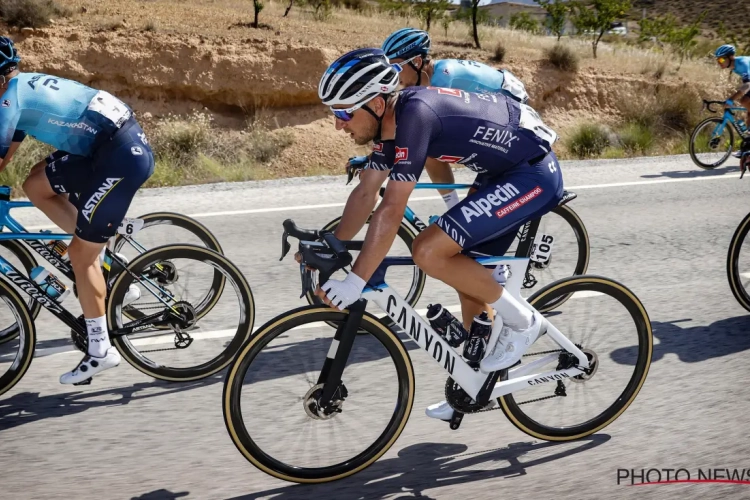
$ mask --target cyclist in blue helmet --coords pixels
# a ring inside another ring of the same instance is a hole
[[[528,97],[523,83],[507,70],[500,70],[476,61],[453,59],[434,60],[429,58],[431,43],[429,32],[412,28],[403,28],[394,32],[386,38],[381,47],[390,62],[398,65],[401,69],[399,76],[401,88],[425,85],[458,89],[473,92],[502,93],[522,103],[527,103]],[[452,185],[455,181],[450,162],[429,158],[425,168],[432,182]],[[373,209],[377,199],[378,186],[371,182],[367,175],[363,172],[360,179],[361,191],[366,191],[367,195],[363,197],[363,203]],[[438,189],[449,209],[459,201],[457,190],[451,189]],[[360,228],[353,228],[350,232],[345,224],[341,236],[345,238],[353,236]],[[352,159],[349,164],[356,163],[362,164],[372,159],[371,155]]]
[[[109,93],[90,88],[77,82],[49,74],[20,72],[17,65],[21,59],[9,37],[0,37],[0,171],[6,168],[26,134],[58,149],[34,166],[22,187],[30,201],[64,231],[74,235],[67,251],[75,275],[79,299],[88,334],[88,352],[73,370],[59,377],[62,384],[77,384],[85,381],[103,370],[117,366],[122,358],[110,342],[105,314],[106,285],[98,259],[107,240],[115,234],[123,219],[136,192],[153,173],[154,159],[145,134],[135,119],[133,111],[124,103]]]
[[[738,105],[748,109],[746,123],[750,124],[750,57],[746,56],[736,56],[736,50],[734,46],[730,44],[725,44],[717,48],[714,54],[718,65],[723,69],[730,69],[740,77],[742,81],[742,85],[738,88],[736,92],[727,99],[724,105],[725,108],[734,107]],[[738,158],[742,153],[738,152],[733,155]]]

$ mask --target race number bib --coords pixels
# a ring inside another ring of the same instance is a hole
[[[99,91],[90,102],[88,106],[88,110],[98,113],[111,121],[119,128],[131,116],[131,112],[124,103],[110,94],[104,91]]]
[[[532,252],[530,258],[533,261],[542,264],[547,263],[550,258],[554,241],[553,235],[539,234],[536,237],[532,247]]]
[[[547,143],[551,149],[553,144],[558,138],[557,134],[543,123],[537,112],[529,106],[524,104],[520,104],[521,111],[519,127],[525,129],[532,131],[537,137]]]
[[[528,96],[523,83],[508,71],[502,71],[504,76],[504,80],[501,88],[514,96],[522,103],[528,102]]]
[[[133,235],[142,229],[144,224],[144,220],[135,218],[125,218],[122,222],[118,229],[118,233],[124,235],[129,236]]]

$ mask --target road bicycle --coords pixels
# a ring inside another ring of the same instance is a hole
[[[520,293],[529,257],[492,257],[468,254],[487,269],[509,264],[511,272],[504,289],[530,309],[538,309],[574,293],[582,298],[567,300],[564,310],[546,312],[541,338],[528,350],[533,350],[543,340],[554,348],[524,355],[539,359],[486,375],[478,370],[479,362],[468,363],[457,349],[451,346],[386,282],[386,271],[393,266],[414,265],[411,257],[386,257],[366,286],[361,299],[342,312],[324,305],[308,305],[283,313],[264,324],[242,348],[227,372],[223,393],[223,414],[229,436],[241,454],[259,470],[283,480],[302,483],[330,482],[355,474],[377,461],[396,441],[408,421],[415,395],[415,377],[408,349],[423,350],[449,375],[444,385],[445,398],[455,411],[449,427],[457,430],[464,415],[499,409],[519,429],[533,437],[549,441],[568,441],[588,436],[608,426],[631,405],[643,385],[650,367],[653,343],[650,320],[644,306],[631,290],[609,278],[591,275],[572,276],[550,283],[525,300]],[[298,229],[292,220],[284,221],[282,258],[289,250],[288,236],[299,239],[300,265],[316,268],[323,279],[352,262],[351,250],[361,250],[363,241],[341,242],[329,232]],[[581,303],[583,312],[595,314],[592,335],[610,326],[614,331],[591,339],[583,330],[580,313],[568,317],[566,311]],[[597,346],[630,333],[625,349],[609,355]],[[374,302],[392,321],[391,325],[364,310],[368,302]],[[601,388],[614,390],[608,397],[590,398],[588,392]],[[537,395],[526,402],[515,399],[520,391]],[[555,415],[565,415],[572,421],[547,423]],[[585,392],[587,397],[563,408],[565,402]],[[299,373],[303,381],[301,388],[292,388],[293,377]],[[537,411],[524,405],[545,402]],[[601,401],[605,406],[601,411],[591,408]],[[488,436],[484,442],[496,446],[496,440]],[[380,396],[386,400],[378,404],[372,400]],[[259,399],[246,404],[242,397]],[[322,332],[331,323],[336,330]],[[497,407],[487,408],[491,401],[496,401]],[[358,335],[357,330],[365,330],[369,335]],[[303,290],[311,284],[303,279]],[[351,436],[337,435],[351,430]]]
[[[565,191],[562,199],[558,205],[542,217],[531,220],[522,225],[517,232],[515,239],[506,253],[519,257],[529,257],[528,265],[523,283],[523,290],[529,292],[554,280],[556,276],[584,275],[587,271],[590,255],[590,244],[588,234],[582,220],[574,210],[567,204],[578,196],[574,193]],[[397,234],[397,239],[404,243],[410,255],[416,235],[428,226],[407,206]],[[414,265],[409,284],[404,294],[405,299],[410,306],[415,307],[422,294],[426,280],[426,273]],[[471,184],[416,183],[415,189],[469,189]],[[341,220],[340,216],[323,226],[322,231],[335,231]],[[309,291],[305,296],[308,304],[322,304],[319,298]],[[348,168],[348,184],[361,167],[355,166]],[[546,306],[553,308],[563,303],[569,297],[561,296],[556,304],[551,303]],[[312,271],[306,270],[312,283],[317,283],[316,277]],[[385,187],[381,187],[379,191],[380,198],[384,197]],[[342,269],[346,274],[350,269]],[[430,221],[437,217],[431,216]]]
[[[750,311],[750,293],[747,288],[750,287],[750,265],[744,257],[742,251],[745,241],[750,230],[750,213],[748,213],[739,224],[731,238],[727,256],[727,272],[730,288],[734,296],[741,306],[748,311]],[[746,249],[744,255],[749,254]]]
[[[38,264],[30,249],[41,256],[55,271],[74,283],[73,291],[77,294],[73,269],[69,262],[51,250],[50,240],[68,241],[73,237],[69,234],[53,234],[49,231],[38,233],[30,233],[9,213],[12,209],[33,207],[33,203],[26,201],[10,201],[10,186],[0,186],[0,246],[11,254],[3,256],[15,263],[28,275]],[[134,219],[127,218],[114,238],[112,251],[122,256],[132,248],[136,256],[144,253],[148,248],[144,243],[144,234],[148,228],[164,229],[168,226],[181,229],[189,234],[179,235],[179,241],[189,242],[195,240],[204,246],[219,253],[224,253],[217,239],[204,225],[193,219],[181,214],[170,212],[153,212]],[[213,297],[219,297],[225,285],[225,278],[218,270],[214,275],[210,292]],[[26,301],[32,320],[36,319],[42,306],[30,296]],[[0,345],[16,338],[18,333],[17,328],[0,332]],[[136,231],[141,235],[137,241],[133,236]],[[134,309],[127,314],[139,314]]]
[[[137,219],[125,219],[118,229],[118,238],[111,238],[105,247],[104,272],[107,291],[105,307],[110,339],[125,360],[144,374],[166,381],[183,382],[198,380],[212,375],[225,368],[251,334],[256,315],[253,294],[243,274],[222,254],[204,246],[188,244],[162,245],[142,252],[129,263],[114,251],[120,240],[138,248],[134,237],[144,224]],[[7,340],[0,347],[0,396],[19,382],[30,366],[36,348],[36,332],[32,310],[22,296],[27,296],[37,308],[43,307],[71,329],[71,337],[77,349],[87,351],[87,334],[83,317],[77,317],[4,257],[0,256],[0,305],[4,304],[10,312],[10,322],[1,315],[0,335]],[[18,232],[0,232],[0,244],[15,244],[15,250],[26,259],[33,259],[18,241],[33,242],[39,238],[39,233]],[[9,228],[13,229],[17,223],[6,213],[19,202],[9,202],[10,187],[0,187],[0,212]],[[68,277],[74,278],[69,265],[40,247],[42,257]],[[206,340],[203,347],[217,341],[223,344],[218,355],[206,357],[203,349],[193,346],[196,339]],[[140,297],[152,303],[125,303],[125,298],[132,285],[138,287]],[[70,239],[71,235],[60,233],[44,233],[44,239],[61,240]],[[205,265],[206,272],[194,280],[190,273],[201,266]],[[153,358],[163,352],[168,352],[168,363]],[[200,362],[184,360],[191,345],[190,355],[201,358]],[[221,274],[220,287],[216,286],[215,273]],[[189,297],[197,287],[199,291],[195,300]],[[218,313],[208,317],[210,310]],[[90,378],[80,384],[90,384]]]
[[[730,157],[735,145],[735,132],[740,139],[746,137],[748,132],[743,120],[734,117],[735,112],[748,112],[744,107],[731,107],[723,110],[722,118],[712,117],[703,120],[696,126],[691,135],[689,145],[689,153],[692,160],[698,167],[709,170],[719,167]],[[724,105],[724,101],[710,101],[703,99],[703,108],[712,113],[719,112],[711,106],[715,104]]]

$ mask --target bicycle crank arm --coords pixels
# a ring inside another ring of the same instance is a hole
[[[131,334],[148,329],[148,328],[168,325],[176,319],[180,320],[181,318],[173,312],[169,310],[165,310],[128,323],[128,326],[116,329],[110,332],[110,337],[117,337]]]

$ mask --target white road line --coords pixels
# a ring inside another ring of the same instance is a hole
[[[174,335],[171,333],[144,338],[134,339],[130,342],[137,347],[141,347],[168,344],[173,343]],[[225,329],[223,330],[200,332],[198,331],[189,333],[196,340],[216,339],[231,337],[235,334],[236,329]],[[46,357],[60,354],[71,353],[80,353],[72,346],[69,345],[51,348],[41,349],[35,350],[35,358],[40,357]],[[602,295],[600,292],[588,291],[576,292],[571,299],[584,298]],[[317,328],[326,324],[322,322],[316,322],[294,328],[294,330]],[[460,304],[445,306],[450,313],[458,313],[461,311]],[[418,309],[414,311],[425,318],[428,309]],[[257,332],[260,327],[256,326],[253,333]]]
[[[336,203],[287,206],[215,212],[208,212],[188,214],[189,217],[200,218],[240,215],[306,210],[324,208],[329,208],[344,207],[346,202]],[[639,181],[571,186],[567,186],[564,188],[570,191],[588,189],[609,188],[671,183],[701,181],[725,179],[738,179],[736,173],[701,177],[678,179],[664,179],[645,181]],[[441,195],[432,196],[414,197],[409,199],[409,203],[425,201],[442,200]],[[58,226],[48,224],[46,225],[32,226],[25,228],[29,231],[35,231],[45,229],[52,229]],[[463,192],[458,198],[463,198],[466,196]]]

